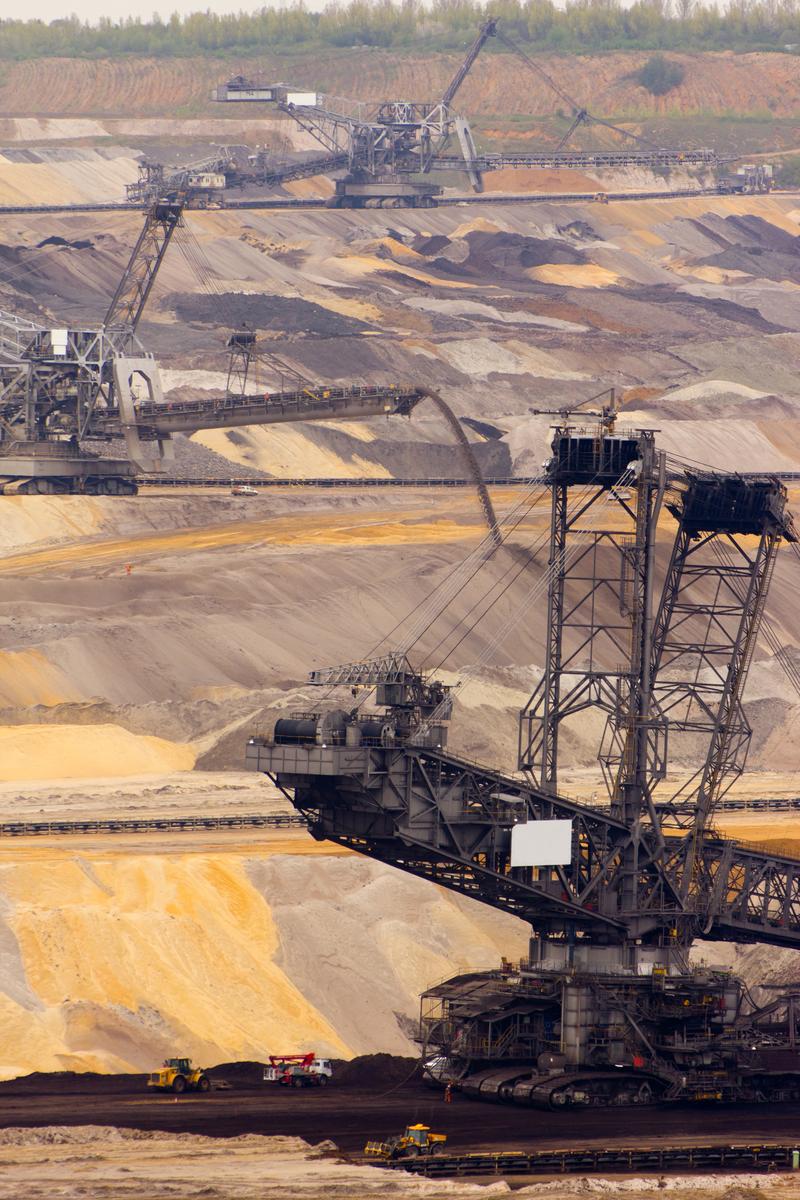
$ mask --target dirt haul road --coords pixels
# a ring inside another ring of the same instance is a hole
[[[225,547],[264,545],[307,547],[343,545],[356,546],[446,543],[484,536],[485,530],[474,511],[460,519],[438,517],[442,508],[432,505],[404,511],[396,508],[360,519],[350,516],[344,521],[341,514],[316,515],[311,521],[308,517],[277,517],[142,535],[136,538],[101,541],[93,544],[80,543],[7,556],[0,561],[0,573],[29,575],[61,568],[98,568],[137,558],[156,556],[173,552],[192,552]],[[468,501],[454,504],[450,508],[476,508],[471,494]]]
[[[450,1149],[463,1152],[484,1148],[574,1146],[577,1140],[587,1144],[645,1144],[657,1138],[685,1144],[707,1140],[779,1140],[797,1137],[800,1105],[720,1107],[703,1106],[650,1109],[625,1113],[624,1125],[617,1110],[572,1114],[474,1103],[457,1095],[451,1105],[443,1103],[442,1094],[419,1083],[395,1084],[397,1060],[389,1060],[389,1080],[379,1059],[372,1067],[369,1059],[360,1061],[362,1078],[372,1080],[353,1086],[335,1083],[329,1090],[294,1090],[236,1082],[233,1089],[199,1097],[149,1096],[144,1076],[36,1075],[0,1085],[0,1128],[96,1124],[227,1137],[250,1133],[299,1136],[313,1143],[329,1138],[344,1152],[359,1153],[369,1138],[389,1136],[411,1121],[421,1121],[447,1134]],[[220,1078],[233,1078],[224,1067],[215,1072]]]

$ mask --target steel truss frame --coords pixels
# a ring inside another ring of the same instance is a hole
[[[247,747],[247,767],[269,774],[307,820],[315,838],[329,840],[528,920],[539,935],[554,938],[585,936],[599,943],[642,942],[679,948],[695,937],[800,948],[800,861],[707,835],[698,841],[696,867],[690,866],[688,835],[661,837],[646,824],[632,830],[607,810],[592,808],[552,795],[520,780],[440,751],[412,748],[297,746],[252,737]],[[521,820],[570,819],[573,823],[573,857],[571,865],[544,869],[510,867],[511,828]],[[638,854],[632,885],[624,870],[634,848]]]
[[[673,509],[680,522],[666,577],[653,640],[654,701],[670,729],[671,739],[676,734],[708,735],[708,750],[700,767],[674,794],[671,799],[657,806],[678,825],[703,831],[710,825],[715,804],[743,772],[752,733],[742,706],[742,695],[781,539],[795,536],[779,500],[782,485],[774,481],[776,508],[766,506],[755,524],[744,522],[737,528],[700,529],[683,501]],[[739,489],[758,488],[758,482],[742,481]],[[699,481],[693,481],[692,486],[696,496]],[[706,525],[716,519],[708,515]]]
[[[181,223],[184,201],[180,198],[174,201],[159,200],[150,209],[124,272],[103,321],[103,328],[122,328],[135,332],[164,256],[174,233]]]
[[[37,442],[71,435],[79,440],[99,434],[95,420],[101,400],[104,412],[114,407],[110,366],[116,358],[145,354],[129,329],[65,330],[65,341],[58,346],[53,342],[53,330],[36,328],[23,354],[17,362],[0,363],[0,443],[6,448],[13,442]]]
[[[303,131],[313,137],[332,157],[334,167],[344,165],[356,176],[363,174],[379,178],[391,178],[401,174],[427,173],[449,141],[456,118],[442,103],[420,104],[405,102],[387,102],[380,105],[375,113],[368,118],[359,118],[331,110],[326,99],[321,97],[323,103],[317,106],[305,106],[279,101],[276,106],[293,119]],[[457,163],[462,170],[465,164],[461,158]],[[346,156],[346,163],[341,164],[341,156]]]
[[[644,151],[640,150],[624,151],[555,151],[520,154],[482,153],[476,156],[475,167],[482,171],[490,171],[508,168],[524,169],[529,168],[556,169],[616,168],[628,165],[636,165],[652,168],[674,168],[680,166],[715,166],[719,161],[715,152],[707,150],[691,151],[672,151],[668,150]],[[464,169],[464,161],[456,156],[443,154],[436,157],[435,167],[444,170]]]
[[[556,458],[550,463],[551,527],[545,666],[542,679],[520,715],[519,765],[546,790],[557,791],[559,733],[563,722],[592,706],[608,714],[602,761],[609,792],[621,815],[638,820],[654,785],[665,773],[664,729],[651,719],[650,676],[653,560],[656,524],[665,488],[664,458],[655,451],[652,434],[644,432],[628,439],[628,459],[612,462],[613,446],[602,437],[577,439],[566,429],[555,436]],[[572,507],[569,498],[571,487],[583,487]],[[588,443],[577,457],[572,441]],[[599,529],[595,517],[607,527]]]
[[[119,415],[114,391],[113,362],[132,356],[151,360],[156,371],[155,359],[144,353],[134,333],[173,234],[180,223],[183,201],[158,201],[149,212],[103,322],[100,328],[53,330],[0,313],[0,443],[6,451],[16,443],[73,440],[77,443],[93,434],[103,436],[94,419],[101,408],[106,416]]]
[[[546,938],[585,937],[603,943],[687,946],[696,936],[800,947],[800,861],[743,847],[718,837],[710,827],[711,803],[735,767],[743,737],[741,693],[780,539],[795,537],[785,506],[785,488],[775,479],[716,476],[687,480],[667,503],[680,524],[657,620],[653,620],[654,532],[666,485],[663,461],[647,432],[618,435],[566,428],[557,431],[549,474],[553,491],[546,669],[541,683],[522,715],[521,761],[530,778],[524,783],[410,741],[367,748],[275,746],[255,738],[248,750],[248,763],[294,791],[294,805],[308,816],[314,833],[524,917]],[[572,804],[555,794],[559,725],[594,702],[606,711],[615,749],[606,752],[615,773],[609,811]],[[690,710],[685,729],[709,734],[709,748],[687,830],[653,804],[652,788],[664,770],[664,729],[670,717],[679,725],[680,703]],[[518,820],[545,820],[557,817],[572,819],[574,830],[571,864],[550,869],[511,867],[511,829]],[[587,515],[604,495],[617,520],[612,529],[586,528]],[[597,598],[607,592],[620,615],[610,623]],[[710,685],[696,674],[705,657],[717,667]],[[734,561],[707,549],[718,541],[736,550]],[[324,680],[351,679],[351,667],[323,675]],[[571,485],[584,488],[576,505],[567,503]]]
[[[277,95],[267,100],[289,116],[333,157],[346,156],[348,170],[357,178],[364,175],[391,181],[401,174],[427,173],[447,146],[455,128],[464,157],[457,162],[460,169],[466,169],[477,191],[482,189],[479,173],[470,166],[476,151],[467,122],[452,111],[451,105],[486,41],[496,33],[496,22],[491,18],[483,24],[459,68],[440,100],[425,102],[391,100],[372,105],[318,94],[314,105],[295,104],[277,87]],[[240,87],[258,87],[241,79],[234,82]]]

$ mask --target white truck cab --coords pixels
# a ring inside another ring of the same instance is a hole
[[[297,1054],[282,1056],[270,1055],[270,1065],[263,1068],[263,1080],[267,1083],[276,1083],[286,1086],[300,1086],[309,1085],[324,1086],[333,1077],[333,1066],[331,1060],[317,1057],[310,1053],[305,1055]]]

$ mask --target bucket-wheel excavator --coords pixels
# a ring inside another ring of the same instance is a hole
[[[666,149],[631,131],[590,113],[504,32],[495,18],[486,19],[439,100],[415,101],[396,99],[372,102],[346,100],[283,84],[238,75],[213,89],[211,99],[225,104],[267,104],[288,116],[323,149],[324,154],[304,161],[278,163],[264,160],[249,182],[269,186],[316,174],[345,173],[336,182],[331,207],[433,207],[444,189],[426,177],[434,170],[465,173],[473,192],[483,192],[483,173],[505,168],[576,169],[639,167],[662,170],[691,167],[711,168],[719,161],[712,149]],[[496,37],[530,69],[572,116],[571,124],[554,150],[518,155],[478,153],[468,120],[452,108],[456,96],[486,43]],[[568,141],[580,126],[598,125],[613,132],[624,143],[624,149],[567,150]]]
[[[723,837],[714,825],[715,806],[742,769],[751,731],[741,701],[780,545],[797,543],[783,485],[773,476],[748,477],[695,469],[665,458],[652,431],[619,429],[613,404],[588,428],[560,421],[541,488],[551,507],[550,533],[542,535],[534,577],[515,616],[522,621],[540,594],[548,616],[541,681],[520,715],[519,772],[513,775],[463,759],[445,748],[453,695],[434,677],[414,668],[405,650],[313,673],[311,682],[325,688],[325,699],[307,713],[277,718],[272,736],[249,739],[246,763],[271,777],[307,819],[311,833],[517,916],[530,925],[529,955],[523,962],[461,975],[430,989],[422,998],[420,1034],[432,1078],[480,1099],[547,1107],[646,1104],[661,1101],[799,1100],[800,1096],[800,984],[755,997],[731,971],[698,965],[688,955],[695,940],[800,949],[800,860]],[[566,732],[586,728],[590,709],[606,719],[598,756],[609,788],[606,804],[578,803],[558,789]],[[656,552],[657,525],[664,530],[668,513],[675,523],[667,569]],[[375,689],[372,709],[340,699],[339,689]]]
[[[405,385],[332,387],[306,380],[280,363],[275,364],[282,386],[275,392],[249,391],[249,367],[257,350],[253,331],[235,331],[228,342],[232,359],[224,398],[165,403],[158,363],[140,344],[136,331],[166,252],[182,220],[188,194],[156,201],[148,210],[142,230],[100,327],[46,327],[0,310],[0,486],[4,493],[84,493],[132,496],[137,490],[136,473],[158,471],[173,457],[172,434],[210,428],[283,422],[362,418],[409,413],[424,393]],[[124,443],[124,454],[107,458],[96,447]]]

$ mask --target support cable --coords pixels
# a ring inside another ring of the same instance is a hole
[[[529,550],[521,563],[513,563],[503,573],[473,604],[455,626],[450,628],[440,640],[428,653],[427,657],[432,658],[439,649],[443,647],[452,634],[460,629],[476,609],[495,589],[503,584],[509,574],[514,573],[497,596],[492,599],[487,607],[465,631],[457,643],[440,663],[436,669],[440,668],[483,618],[497,600],[502,598],[521,573],[534,563],[540,552],[547,548],[550,537],[549,530],[545,530]],[[588,496],[591,489],[587,484],[574,503],[579,507]]]
[[[657,145],[648,139],[601,118],[596,117],[578,103],[552,79],[550,75],[532,58],[499,29],[495,29],[495,36],[513,53],[519,57],[530,69],[534,71],[556,95],[560,99],[572,108],[575,118],[567,136],[571,134],[578,124],[589,122],[601,125],[633,141],[646,146],[651,150],[661,149]],[[562,138],[559,148],[560,150],[566,139]]]
[[[444,582],[447,586],[434,604],[428,606],[424,600],[420,605],[417,620],[402,640],[399,648],[406,653],[412,649],[449,608],[455,597],[463,592],[488,562],[496,545],[494,535],[491,530],[475,550],[458,566]],[[546,494],[545,485],[539,485],[501,519],[501,524],[507,526],[500,534],[500,544],[505,544],[510,536]],[[401,627],[416,610],[412,610],[412,614],[407,614],[383,640],[383,644]],[[429,598],[434,596],[436,588]]]
[[[800,697],[800,667],[793,661],[768,615],[764,612],[761,619],[761,631],[768,646],[796,694]],[[739,579],[733,577],[728,580],[728,586],[743,605],[747,596]],[[713,548],[719,559],[725,566],[730,566],[732,561],[726,547],[714,542]],[[800,554],[795,543],[789,543],[799,560]]]
[[[394,626],[363,656],[366,661],[376,656],[388,645],[395,634],[414,617],[414,623],[399,643],[395,642],[392,648],[405,654],[416,645],[424,635],[447,610],[455,597],[465,591],[473,580],[491,559],[496,548],[492,531],[486,533],[480,543],[447,573],[444,579],[397,621]],[[529,513],[546,495],[546,486],[540,477],[531,477],[523,486],[531,485],[522,497],[500,518],[501,540],[505,543]],[[370,697],[373,688],[365,691],[359,702],[358,708]],[[335,684],[320,697],[323,701],[329,698],[335,688]]]
[[[231,329],[235,329],[238,323],[233,308],[232,301],[211,265],[206,252],[193,231],[185,224],[177,243],[187,263],[198,279],[205,291],[219,302],[227,326]],[[295,367],[279,356],[259,346],[257,353],[257,358],[268,364],[277,375],[282,389],[284,378],[288,378],[297,390],[301,391],[314,386],[313,382]]]
[[[550,584],[551,579],[560,571],[565,570],[574,557],[582,551],[582,540],[596,531],[592,526],[575,533],[569,550],[548,566],[547,570],[535,580],[516,607],[482,651],[477,660],[464,671],[458,685],[459,690],[463,692],[474,680],[498,648],[502,644],[530,606]],[[436,669],[441,669],[455,650],[484,618],[511,585],[512,580],[475,620],[455,645],[439,663]],[[414,738],[423,738],[434,723],[443,717],[445,705],[448,701],[443,701],[419,729]],[[636,473],[628,469],[615,483],[614,490],[636,484]],[[609,489],[592,513],[602,513],[612,501],[612,489]]]

